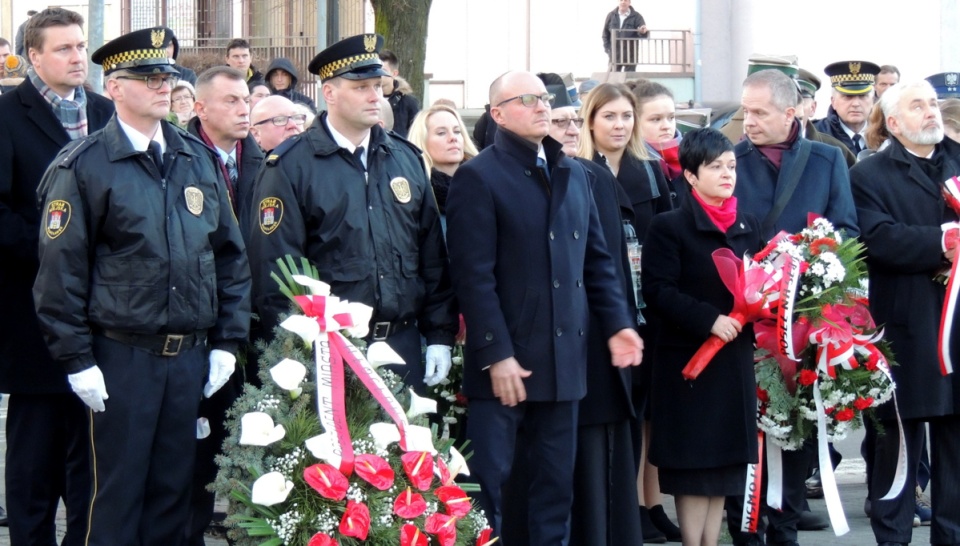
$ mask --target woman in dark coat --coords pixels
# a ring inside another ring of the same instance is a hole
[[[631,222],[640,243],[643,243],[651,220],[656,214],[673,209],[671,191],[658,163],[649,153],[643,139],[638,121],[638,104],[634,93],[624,84],[607,84],[598,85],[590,92],[580,113],[585,122],[585,128],[581,135],[580,156],[606,168],[613,174],[626,195],[633,212]],[[633,370],[633,388],[632,399],[638,418],[634,423],[634,449],[639,470],[643,460],[643,444],[649,437],[645,412],[651,365],[649,357],[645,365]],[[644,538],[647,543],[666,538],[679,541],[679,531],[668,518],[658,497],[656,503],[649,507],[641,502],[640,510],[644,526]],[[646,341],[655,337],[656,324],[649,323],[639,332]],[[651,353],[652,346],[647,344],[648,357]]]
[[[686,134],[680,146],[680,163],[692,190],[678,210],[657,216],[652,220],[643,251],[643,292],[649,311],[659,317],[660,329],[653,365],[651,392],[652,435],[650,461],[659,468],[661,490],[675,496],[684,546],[708,546],[717,544],[725,496],[743,492],[747,463],[757,463],[756,396],[753,366],[753,333],[750,324],[743,325],[727,315],[732,309],[734,299],[723,283],[712,260],[712,252],[725,247],[738,256],[759,251],[763,244],[757,219],[736,211],[736,163],[732,144],[718,131],[703,129]],[[697,379],[687,382],[680,372],[695,352],[712,334],[727,342]]]

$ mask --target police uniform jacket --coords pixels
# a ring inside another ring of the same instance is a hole
[[[362,164],[332,138],[326,127],[327,113],[323,113],[309,130],[286,140],[268,156],[256,182],[248,249],[253,269],[255,307],[268,330],[276,326],[278,314],[289,311],[290,301],[282,295],[270,272],[279,272],[276,260],[285,256],[306,257],[318,268],[320,280],[331,285],[332,293],[341,298],[374,307],[373,322],[416,320],[428,344],[453,345],[459,322],[448,271],[448,266],[436,201],[417,148],[374,125],[369,140],[366,183]]]
[[[135,150],[114,116],[104,129],[66,147],[46,173],[39,192],[44,204],[40,240],[40,270],[34,288],[37,312],[54,358],[62,362],[69,374],[94,366],[91,335],[102,329],[137,334],[185,334],[206,331],[212,347],[235,352],[237,345],[248,337],[250,305],[250,273],[239,230],[213,151],[196,138],[166,122],[160,122],[167,147],[164,157],[165,175],[161,174],[147,154]]]
[[[815,121],[814,125],[819,132],[832,136],[843,144],[852,154],[855,147],[852,139],[844,130],[841,124],[841,120],[832,105],[828,110],[828,114],[825,118]],[[866,142],[863,142],[862,147],[866,148]]]
[[[618,279],[602,231],[586,168],[563,154],[559,143],[547,137],[543,143],[550,175],[548,181],[537,166],[537,147],[502,128],[496,134],[494,145],[457,169],[447,199],[448,244],[451,258],[451,274],[467,327],[467,338],[463,390],[467,397],[494,399],[488,367],[511,356],[532,373],[524,382],[528,401],[572,401],[581,399],[586,391],[587,335],[589,326],[598,328],[606,340],[621,329],[635,327],[636,321],[627,308],[622,279]],[[594,324],[588,324],[590,310],[600,319]]]
[[[960,176],[960,145],[947,138],[937,145],[933,163],[939,172],[935,179],[928,176],[920,166],[920,160],[914,157],[894,138],[888,147],[863,160],[851,169],[852,186],[861,230],[861,239],[866,245],[870,287],[870,308],[875,321],[884,326],[885,338],[890,341],[898,366],[892,367],[901,418],[909,419],[926,418],[960,413],[960,376],[957,372],[945,377],[940,372],[937,348],[938,334],[946,286],[933,278],[947,266],[941,246],[941,223],[959,220],[957,216],[946,204],[940,189],[942,182],[952,176]],[[954,359],[960,358],[960,338],[955,328],[959,317],[955,317],[952,353]],[[878,415],[893,419],[893,403],[888,403],[878,407]]]
[[[13,90],[0,96],[0,258],[0,299],[3,310],[0,314],[0,393],[71,393],[62,368],[50,356],[37,319],[32,296],[32,288],[38,269],[37,238],[41,223],[41,215],[37,200],[37,188],[48,166],[70,139],[48,103],[30,80],[26,80]],[[114,107],[111,101],[95,93],[87,93],[86,115],[90,134],[102,128],[113,113]]]
[[[792,233],[800,231],[807,226],[809,212],[826,218],[839,229],[845,229],[849,235],[855,236],[859,233],[850,185],[848,168],[842,154],[835,147],[817,142],[810,142],[812,148],[796,188],[770,232],[762,234],[765,239],[769,239],[782,230]],[[779,171],[748,138],[735,145],[737,181],[735,189],[739,210],[757,217],[762,222],[784,189],[787,174],[796,167],[802,137],[798,137],[788,150],[783,151],[781,167]]]

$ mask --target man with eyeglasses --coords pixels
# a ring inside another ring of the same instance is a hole
[[[0,294],[5,312],[0,313],[0,392],[10,393],[6,424],[6,494],[10,516],[10,540],[14,544],[55,543],[57,505],[62,498],[67,512],[65,545],[79,544],[85,534],[90,475],[85,407],[70,389],[63,367],[51,357],[39,327],[31,291],[38,267],[37,242],[42,222],[35,193],[45,170],[65,144],[103,128],[115,110],[110,100],[82,88],[87,75],[87,55],[82,16],[74,11],[52,7],[36,14],[25,24],[25,48],[33,63],[22,83],[0,97],[0,253],[4,258],[0,270]]]
[[[450,370],[452,345],[459,326],[437,205],[419,150],[402,139],[394,138],[380,127],[381,76],[385,75],[379,55],[384,37],[370,33],[346,38],[317,54],[307,68],[320,77],[326,109],[304,133],[287,138],[269,154],[256,181],[248,248],[254,277],[254,303],[265,333],[270,333],[290,304],[269,274],[279,271],[276,260],[287,255],[308,258],[317,268],[320,277],[338,297],[373,307],[368,341],[384,341],[399,354],[406,364],[390,368],[418,393],[425,394],[426,381],[440,382]],[[421,346],[421,335],[426,341],[425,360]]]
[[[552,94],[547,92],[543,82],[530,72],[508,72],[493,82],[490,89],[491,118],[499,126],[493,144],[458,169],[451,183],[447,202],[448,242],[453,283],[467,326],[463,390],[469,401],[468,437],[474,451],[470,469],[482,488],[477,498],[497,536],[501,534],[505,503],[504,488],[510,478],[519,439],[522,435],[520,490],[527,494],[529,543],[533,546],[567,544],[572,501],[579,401],[586,393],[588,327],[599,328],[618,368],[640,364],[643,343],[634,329],[636,322],[602,233],[598,211],[591,195],[592,176],[582,165],[564,155],[561,144],[550,137]]]
[[[163,46],[173,31],[162,26],[131,32],[104,45],[91,56],[104,70],[107,91],[115,104],[116,114],[101,131],[67,145],[45,176],[37,193],[42,200],[38,274],[33,291],[40,322],[53,358],[65,368],[71,388],[88,407],[92,481],[88,513],[89,528],[84,545],[181,544],[187,522],[200,398],[212,396],[233,375],[237,346],[247,338],[250,318],[250,277],[244,247],[216,155],[201,141],[165,121],[177,73]]]
[[[297,114],[294,103],[285,97],[271,95],[261,100],[254,108],[251,113],[251,133],[261,148],[268,153],[289,137],[300,134],[305,128],[306,114]]]

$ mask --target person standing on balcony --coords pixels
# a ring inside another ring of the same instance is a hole
[[[609,71],[618,71],[631,72],[635,71],[638,50],[637,43],[632,40],[615,50],[612,46],[612,30],[626,31],[619,36],[626,38],[649,38],[649,32],[642,15],[631,6],[631,0],[619,0],[618,7],[608,14],[605,21],[602,36],[605,51],[609,57]],[[625,62],[633,62],[633,64],[619,64]]]

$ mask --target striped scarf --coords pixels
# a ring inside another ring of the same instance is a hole
[[[70,139],[74,140],[86,136],[88,126],[86,114],[86,96],[82,86],[75,88],[73,101],[63,99],[47,85],[43,81],[36,73],[32,66],[28,70],[28,77],[43,97],[50,105]]]

